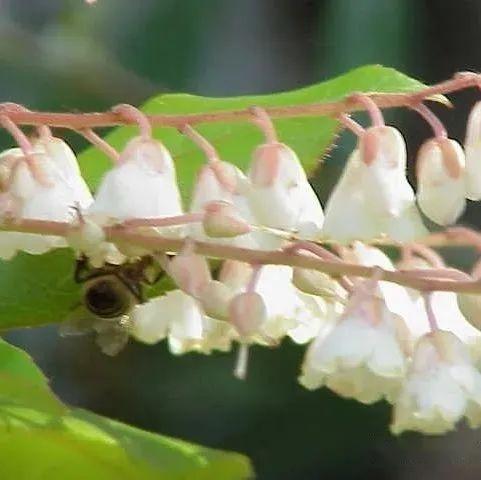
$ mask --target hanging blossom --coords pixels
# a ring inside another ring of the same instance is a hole
[[[250,345],[275,346],[285,339],[308,345],[298,381],[309,390],[324,386],[342,395],[368,404],[384,399],[393,404],[393,433],[411,430],[438,434],[452,429],[463,417],[473,426],[480,425],[480,375],[471,360],[481,352],[481,310],[478,296],[471,293],[477,285],[479,266],[470,275],[446,266],[440,256],[426,246],[465,240],[479,248],[480,242],[475,233],[462,235],[455,229],[429,235],[420,213],[441,226],[450,225],[462,215],[467,199],[480,199],[478,166],[480,108],[478,103],[470,114],[464,148],[449,138],[440,121],[414,96],[409,105],[429,122],[435,135],[422,146],[417,157],[417,195],[406,178],[406,146],[400,131],[385,124],[373,98],[356,95],[339,105],[362,104],[371,116],[371,126],[364,128],[345,115],[340,119],[358,135],[358,141],[326,205],[326,217],[295,152],[279,140],[272,121],[261,108],[235,113],[259,126],[266,139],[255,150],[247,173],[221,159],[213,146],[184,122],[190,117],[178,117],[172,124],[204,151],[206,162],[199,171],[188,212],[183,211],[172,155],[154,138],[148,118],[126,105],[114,110],[123,120],[139,123],[140,135],[130,140],[120,156],[91,131],[80,131],[115,162],[102,179],[94,200],[81,176],[75,156],[64,142],[41,129],[39,137],[30,141],[12,129],[4,114],[0,119],[21,147],[0,154],[0,209],[6,231],[0,233],[0,256],[10,258],[18,249],[37,254],[67,244],[76,251],[80,260],[98,268],[86,279],[78,279],[82,284],[82,311],[62,327],[64,333],[94,332],[100,349],[111,356],[118,353],[131,337],[151,345],[165,340],[172,353],[227,351],[238,344],[237,377],[245,377]],[[151,284],[140,260],[149,257],[177,286],[163,295],[146,298],[144,284]],[[21,232],[42,230],[29,220],[46,220],[45,235]],[[65,238],[50,234],[65,225]],[[239,259],[208,262],[208,257]],[[113,301],[96,304],[99,297]],[[401,258],[393,264],[392,252]],[[376,277],[362,280],[370,271]],[[133,268],[139,276],[127,275]]]
[[[368,281],[358,286],[357,294],[353,295],[344,312],[328,332],[321,330],[320,334],[307,350],[299,380],[302,385],[309,389],[314,389],[324,385],[340,395],[350,398],[354,398],[363,403],[372,403],[384,398],[393,401],[399,389],[406,370],[407,356],[410,351],[410,339],[408,330],[401,317],[389,311],[383,299],[372,295],[372,287]],[[363,292],[361,288],[367,288],[368,292]]]
[[[261,225],[281,230],[299,232],[300,237],[314,238],[319,235],[324,219],[322,207],[315,193],[309,183],[305,173],[295,152],[286,145],[278,142],[272,142],[261,145],[255,150],[248,175],[251,183],[248,192],[249,205],[256,221]]]
[[[416,165],[418,186],[417,193],[418,204],[422,212],[430,219],[439,225],[448,225],[454,223],[464,211],[466,205],[465,164],[465,156],[462,148],[456,141],[444,138],[436,138],[427,141],[421,147],[419,151]]]
[[[344,172],[326,204],[326,217],[323,233],[326,237],[345,243],[355,240],[366,240],[385,236],[400,241],[415,239],[427,233],[415,204],[415,195],[406,178],[406,147],[403,137],[396,128],[384,126],[374,126],[360,134],[358,146],[347,161]]]
[[[398,434],[406,430],[413,430],[429,434],[442,434],[454,429],[458,421],[465,417],[470,427],[479,427],[481,423],[481,375],[473,365],[468,352],[462,341],[452,333],[444,330],[437,330],[421,337],[416,345],[409,370],[399,397],[395,403],[391,429],[394,433]]]
[[[5,151],[0,157],[3,181],[0,205],[2,215],[15,219],[50,220],[69,223],[75,216],[74,207],[86,208],[92,203],[92,198],[82,177],[74,154],[65,142],[53,137],[37,141],[28,157],[19,147]],[[42,254],[51,249],[66,246],[65,239],[49,235],[39,235],[26,233],[2,232],[0,236],[0,257],[9,260],[20,250],[33,254]]]

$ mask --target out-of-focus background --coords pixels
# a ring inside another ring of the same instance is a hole
[[[318,82],[366,63],[383,63],[429,83],[447,78],[457,71],[481,69],[481,0],[100,0],[90,7],[81,0],[0,0],[0,101],[15,101],[34,109],[75,111],[106,109],[119,102],[137,104],[158,93],[183,91],[214,96],[275,92]],[[248,381],[240,382],[232,377],[233,354],[171,356],[163,344],[151,347],[133,343],[115,359],[101,355],[89,339],[60,340],[54,327],[14,333],[8,338],[29,351],[51,379],[54,390],[66,401],[153,431],[221,448],[235,450],[251,456],[260,480],[371,479],[468,479],[481,477],[481,431],[461,430],[437,439],[411,434],[393,438],[388,431],[390,408],[382,403],[369,407],[338,398],[326,390],[307,392],[295,382],[304,349],[288,343],[272,351],[253,349]],[[344,134],[334,152],[327,158],[314,184],[323,201],[354,141]],[[457,110],[442,114],[452,136],[462,140],[469,106],[480,93],[472,91],[454,96]],[[389,118],[403,128],[412,155],[430,130],[413,113],[391,113]],[[470,204],[464,222],[479,223],[479,212]],[[1,136],[2,146],[8,146],[7,136]],[[76,147],[85,145],[77,139]]]

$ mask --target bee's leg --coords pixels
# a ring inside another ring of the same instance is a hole
[[[82,255],[81,257],[76,260],[74,272],[74,279],[76,283],[82,283],[91,278],[92,272],[89,266],[88,259],[87,257]]]

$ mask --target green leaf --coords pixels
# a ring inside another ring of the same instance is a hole
[[[252,470],[249,460],[240,454],[215,450],[147,432],[76,408],[69,414],[55,419],[38,410],[14,407],[3,409],[0,418],[0,478],[32,480],[48,478],[52,480],[83,480],[87,479],[104,480],[164,480],[209,479],[238,480],[252,478]]]
[[[52,392],[45,377],[26,353],[0,339],[0,478],[33,480],[48,478],[52,480],[59,479],[160,479],[177,480],[190,478],[203,479],[217,478],[237,480],[249,478],[252,470],[248,459],[238,454],[213,450],[178,440],[150,433],[79,409],[69,410]]]
[[[58,416],[65,413],[66,409],[60,401],[50,390],[47,380],[43,374],[36,366],[28,355],[23,351],[11,345],[0,339],[0,417],[3,417],[5,410],[11,407],[33,407],[47,415],[52,416]]]
[[[8,262],[0,262],[0,329],[60,322],[66,318],[79,299],[79,287],[72,281],[73,257],[68,251],[62,250],[38,257],[23,254]],[[143,108],[144,112],[179,114],[205,112],[243,108],[254,105],[271,106],[295,105],[338,100],[355,91],[378,92],[407,92],[419,90],[424,85],[391,68],[374,65],[359,68],[337,78],[312,86],[292,91],[267,95],[230,98],[208,98],[183,94],[162,95],[147,101]],[[338,123],[329,117],[308,117],[276,120],[280,138],[297,152],[307,170],[312,172],[333,142],[338,128]],[[224,159],[243,168],[247,167],[252,151],[261,140],[261,136],[257,128],[247,122],[224,122],[198,126],[199,131],[212,141]],[[196,146],[173,128],[155,128],[155,136],[164,142],[174,156],[177,165],[179,182],[186,204],[193,185],[195,174],[204,159]],[[102,153],[90,147],[79,157],[84,176],[92,188],[97,187],[104,172],[110,167],[110,163]],[[119,150],[137,131],[131,127],[122,127],[114,130],[105,138]]]

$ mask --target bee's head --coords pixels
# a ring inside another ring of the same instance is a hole
[[[86,308],[93,314],[98,317],[106,319],[112,319],[129,313],[132,308],[138,303],[138,300],[129,288],[120,280],[114,275],[106,274],[108,275],[101,276],[87,280],[84,285],[83,294],[83,300]]]

